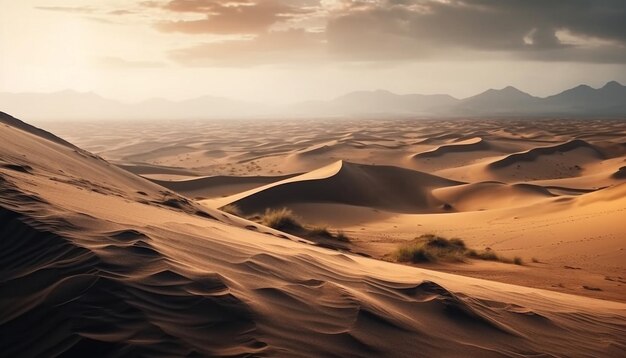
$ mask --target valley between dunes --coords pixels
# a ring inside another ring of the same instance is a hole
[[[622,120],[511,119],[507,120],[364,120],[188,122],[42,124],[44,131],[0,113],[0,184],[1,250],[0,349],[8,356],[111,356],[248,356],[551,357],[618,357],[626,355],[626,123]],[[389,262],[389,254],[402,243],[426,233],[462,238],[471,248],[491,248],[502,255],[523,257],[524,266],[484,261],[406,265]],[[306,225],[325,225],[332,231],[343,230],[351,240],[340,251],[321,247],[311,240],[272,229],[248,219],[270,208],[290,208]],[[237,205],[243,218],[218,210],[226,205]]]
[[[100,125],[93,123],[48,123],[45,127],[134,173],[144,176],[207,207],[217,209],[233,203],[248,217],[261,214],[268,208],[289,208],[306,224],[345,232],[351,240],[347,250],[385,260],[399,245],[423,234],[434,234],[449,238],[458,237],[475,249],[490,248],[508,258],[519,257],[526,263],[522,266],[472,260],[465,264],[432,263],[419,265],[432,269],[574,294],[626,302],[626,214],[626,125],[625,120],[525,118],[519,119],[442,120],[356,119],[234,121],[216,122],[188,121],[183,127],[168,121]]]

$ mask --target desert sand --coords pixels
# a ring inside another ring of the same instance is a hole
[[[626,214],[626,122],[618,119],[509,118],[505,119],[406,120],[394,119],[259,120],[214,122],[190,121],[182,127],[169,122],[121,123],[102,125],[92,123],[46,124],[46,128],[132,172],[139,174],[211,208],[234,204],[247,216],[259,215],[267,208],[289,207],[306,223],[343,231],[351,238],[350,251],[384,260],[401,243],[423,234],[462,238],[469,246],[479,249],[490,248],[506,256],[523,258],[524,267],[484,262],[470,262],[463,265],[429,264],[424,267],[483,278],[605,299],[626,302],[626,226],[621,223]]]
[[[626,352],[626,265],[626,183],[626,127],[623,120],[463,120],[292,121],[219,123],[190,122],[183,126],[166,123],[49,124],[44,127],[59,138],[3,114],[0,118],[0,215],[2,219],[0,330],[2,352],[8,356],[83,356],[95,350],[104,355],[177,356],[389,356],[416,357],[624,356]],[[461,238],[474,248],[490,247],[502,254],[523,256],[524,266],[481,261],[456,264],[428,264],[426,268],[387,262],[388,255],[396,246],[424,232]],[[290,207],[306,224],[322,224],[345,231],[351,239],[348,250],[330,250],[315,243],[218,210],[226,204],[237,205],[247,217],[268,208]]]

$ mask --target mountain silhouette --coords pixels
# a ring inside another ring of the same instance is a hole
[[[600,88],[593,88],[587,85],[580,85],[548,97],[536,97],[511,86],[500,89],[491,89],[465,99],[458,99],[446,94],[397,94],[384,90],[352,92],[327,101],[307,101],[284,106],[271,107],[256,103],[211,96],[205,96],[183,101],[173,101],[157,98],[135,103],[125,103],[104,98],[91,92],[64,91],[52,93],[0,93],[0,110],[25,118],[38,120],[49,119],[85,120],[94,119],[212,119],[258,117],[315,117],[376,116],[465,117],[504,116],[580,116],[621,117],[626,116],[626,87],[615,81],[610,81]]]

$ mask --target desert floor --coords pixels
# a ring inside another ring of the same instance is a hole
[[[235,204],[247,218],[263,213],[266,208],[290,208],[308,225],[325,226],[332,232],[340,230],[348,235],[350,243],[336,248],[384,260],[401,244],[424,233],[463,239],[469,247],[480,249],[490,248],[504,257],[521,257],[523,265],[471,260],[462,263],[440,262],[419,265],[430,269],[560,292],[626,302],[626,122],[622,120],[598,119],[543,119],[445,120],[387,119],[259,120],[216,122],[84,123],[45,123],[43,127],[82,148],[211,208]]]
[[[626,351],[626,305],[623,301],[625,186],[623,182],[624,123],[616,121],[441,121],[337,121],[206,124],[182,122],[44,125],[63,139],[0,112],[0,352],[9,357],[104,356],[196,357],[201,356],[369,357],[382,356],[407,357],[623,357]],[[474,247],[490,246],[503,255],[521,255],[527,263],[518,265],[472,260],[419,267],[389,262],[388,254],[400,243],[424,232],[461,237]],[[332,230],[345,229],[352,241],[332,244],[275,230],[245,218],[271,207],[290,207],[307,223],[326,223]],[[241,217],[216,209],[228,204],[239,206]],[[157,183],[127,171],[139,172]]]

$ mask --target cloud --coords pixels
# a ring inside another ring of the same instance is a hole
[[[36,6],[35,8],[39,10],[50,11],[62,12],[71,13],[88,14],[93,13],[97,10],[93,7],[85,6],[72,7],[66,6]]]
[[[141,23],[147,22],[161,33],[188,34],[187,47],[169,51],[169,55],[179,63],[196,66],[226,64],[284,63],[286,59],[329,61],[380,62],[439,60],[475,60],[494,59],[604,63],[626,63],[626,1],[622,0],[162,0],[134,2],[127,10],[111,8],[97,10],[90,7],[38,7],[42,10],[70,12],[94,16],[112,23],[134,22],[141,16]]]
[[[108,14],[113,15],[128,15],[135,14],[136,12],[132,10],[122,9],[118,9],[116,10],[112,10],[108,12]]]
[[[493,52],[507,52],[519,58],[530,58],[538,60],[559,58],[572,61],[623,61],[626,44],[626,2],[619,0],[596,1],[592,0],[547,0],[543,1],[521,0],[468,0],[430,1],[408,0],[353,1],[339,12],[330,16],[327,27],[328,44],[331,50],[341,57],[365,60],[396,60],[434,56],[441,57],[464,50],[467,57],[486,57]],[[584,41],[574,44],[563,43],[557,35],[558,31],[567,30]],[[598,39],[604,41],[602,46],[593,45]],[[607,58],[602,55],[612,53]],[[581,59],[576,57],[580,51]],[[597,56],[590,55],[595,51]]]
[[[161,21],[156,23],[155,27],[162,32],[176,32],[192,34],[256,34],[267,31],[274,24],[288,20],[307,11],[301,8],[292,6],[282,2],[269,0],[253,2],[248,0],[230,1],[186,0],[173,0],[166,3],[143,2],[146,7],[157,7],[167,11],[183,13],[191,13],[203,15],[201,19],[171,21]]]
[[[326,53],[322,34],[308,32],[301,29],[289,29],[285,31],[273,31],[261,34],[253,38],[210,43],[203,43],[186,48],[170,51],[169,57],[177,63],[189,66],[223,66],[227,67],[274,64],[319,62],[324,60]]]
[[[124,59],[119,57],[106,56],[96,58],[96,64],[101,67],[107,68],[122,69],[138,69],[161,68],[166,66],[166,63],[151,61],[133,61]]]

